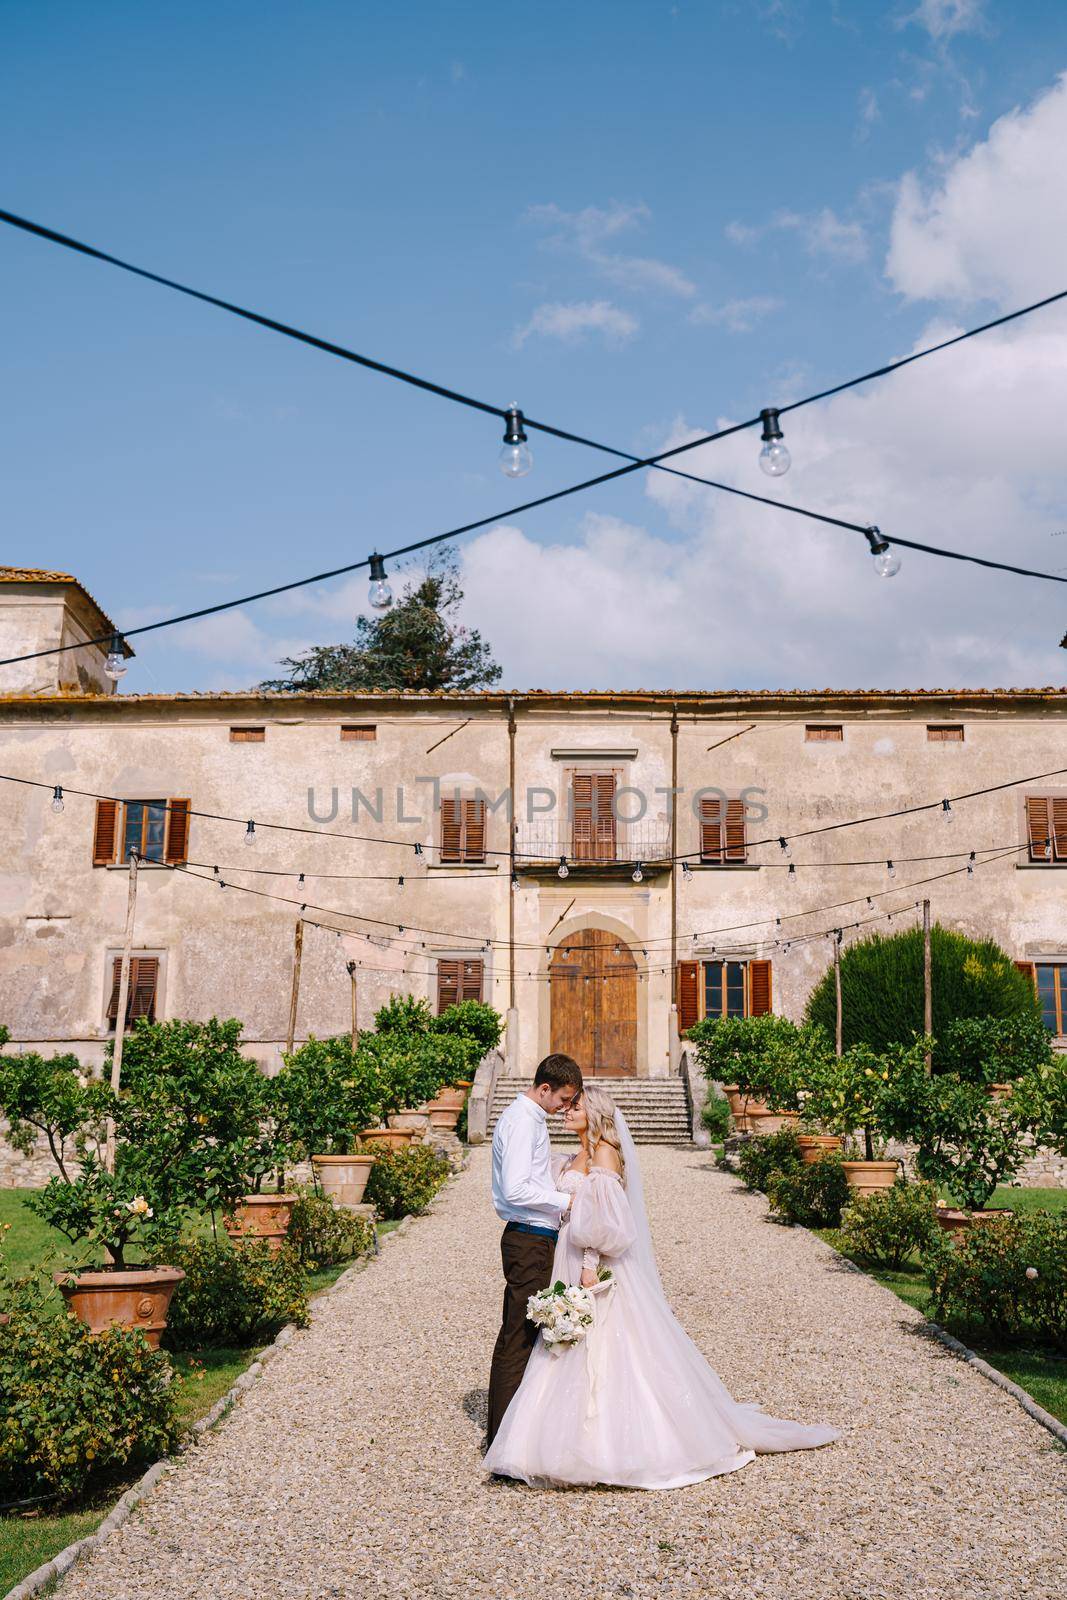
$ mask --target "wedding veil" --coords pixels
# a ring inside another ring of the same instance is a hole
[[[614,1121],[625,1166],[625,1186],[636,1229],[636,1240],[631,1248],[634,1258],[662,1296],[663,1292],[650,1231],[640,1164],[634,1142],[622,1111],[616,1104]]]

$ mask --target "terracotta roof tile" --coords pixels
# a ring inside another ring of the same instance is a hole
[[[73,575],[45,569],[38,569],[7,566],[0,566],[0,583],[47,583],[68,584],[76,588],[97,614],[101,621],[100,633],[120,631],[95,599]],[[126,646],[126,655],[131,657],[134,653],[131,647]]]

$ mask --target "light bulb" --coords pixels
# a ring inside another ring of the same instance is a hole
[[[790,859],[792,854],[790,845],[784,836],[779,838],[779,844],[782,855],[785,859]]]
[[[61,814],[64,810],[64,804],[63,791],[61,786],[55,786],[53,792],[51,807],[52,811],[57,814]]]
[[[562,879],[569,877],[569,871],[565,857],[561,857],[558,869],[558,876]]]
[[[644,876],[641,863],[639,861],[635,866],[632,876],[632,881],[639,883],[642,881]]]
[[[794,887],[797,882],[797,876],[795,864],[790,864],[787,873],[787,881],[790,887]]]
[[[896,870],[893,862],[890,858],[887,862],[887,873],[890,879],[894,879],[896,876]]]
[[[414,843],[414,852],[416,857],[422,857],[424,853],[422,843]]]
[[[865,530],[875,571],[880,578],[887,578],[897,575],[901,566],[901,558],[892,548],[876,526],[872,525]]]
[[[968,877],[972,877],[974,872],[975,858],[975,852],[971,851],[966,868],[966,873]]]
[[[759,414],[764,427],[762,434],[763,446],[758,457],[760,467],[769,477],[780,477],[789,470],[791,463],[791,455],[784,443],[779,421],[779,411],[775,408],[765,408]]]
[[[256,844],[255,825],[254,821],[250,820],[247,823],[246,832],[244,836],[244,842],[247,847],[252,847]]]
[[[682,871],[683,883],[691,883],[693,875],[688,862],[683,862],[682,867]]]
[[[104,666],[105,675],[112,681],[116,681],[124,675],[127,670],[122,638],[116,633],[112,633],[110,643]]]
[[[947,823],[952,823],[955,818],[955,814],[949,800],[945,798],[942,802],[942,820]]]
[[[506,425],[498,460],[502,472],[510,478],[516,479],[527,475],[533,468],[533,457],[527,443],[523,414],[517,406],[513,405],[506,411]]]
[[[398,891],[403,891],[405,886],[405,880],[403,875],[399,875],[397,882]]]
[[[511,877],[511,887],[512,891],[518,891],[520,884],[517,874],[513,873]]]
[[[383,557],[376,553],[370,556],[370,568],[368,597],[371,607],[377,610],[387,610],[393,604],[393,593],[386,574]]]
[[[868,910],[872,911],[874,910],[874,906],[872,897],[868,895],[866,898],[866,905]]]

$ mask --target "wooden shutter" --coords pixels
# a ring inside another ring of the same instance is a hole
[[[614,807],[616,780],[614,773],[574,773],[572,780],[572,860],[612,860],[616,859],[616,821]]]
[[[1045,861],[1045,849],[1050,836],[1049,804],[1045,797],[1027,797],[1025,804],[1030,860]]]
[[[485,860],[485,802],[481,799],[467,799],[462,802],[463,827],[462,860],[469,862],[481,862]]]
[[[964,730],[963,725],[927,725],[927,738],[929,742],[964,742]]]
[[[699,992],[700,964],[695,961],[683,961],[678,964],[677,994],[678,1024],[680,1034],[684,1035],[699,1019]]]
[[[701,827],[701,858],[707,861],[722,862],[722,804],[718,797],[701,797],[700,823]]]
[[[460,999],[465,1000],[481,1000],[483,991],[483,962],[479,959],[466,960],[461,963],[460,984]]]
[[[96,811],[93,847],[93,866],[112,864],[116,862],[120,820],[120,802],[108,799],[99,799],[96,803]]]
[[[458,862],[462,860],[462,804],[457,798],[441,798],[441,861]]]
[[[746,857],[745,822],[745,805],[742,799],[729,799],[726,805],[725,832],[725,858],[729,861],[744,861]]]
[[[805,736],[807,742],[843,742],[843,725],[806,725]]]
[[[758,1016],[771,1012],[772,1004],[771,962],[767,960],[754,960],[749,963],[749,1016]]]
[[[155,957],[131,957],[130,966],[126,1018],[128,1022],[142,1016],[154,1021],[158,979],[159,959]],[[115,957],[113,963],[113,980],[107,1015],[110,1022],[117,1023],[121,965],[121,957]]]
[[[439,960],[437,964],[438,981],[437,1010],[439,1015],[449,1006],[458,1002],[460,996],[461,962],[453,960]]]
[[[340,738],[342,742],[355,741],[371,741],[376,739],[376,725],[343,725],[340,730]]]
[[[230,742],[265,742],[265,726],[230,726]]]
[[[169,799],[166,824],[164,859],[167,864],[183,864],[188,858],[189,816],[191,801],[187,799]]]

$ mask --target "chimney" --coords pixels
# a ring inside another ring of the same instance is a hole
[[[0,695],[45,696],[59,694],[113,695],[117,685],[103,671],[111,634],[118,630],[73,575],[35,569],[0,567],[0,661],[62,646],[77,646],[58,653],[0,666]],[[134,654],[124,640],[122,646],[126,658]],[[105,642],[90,645],[86,641],[103,636]]]

